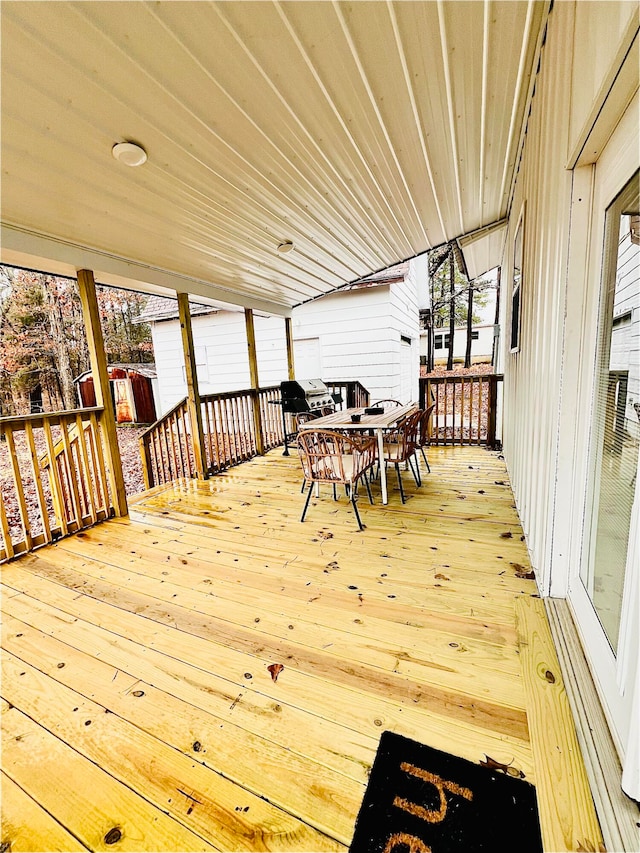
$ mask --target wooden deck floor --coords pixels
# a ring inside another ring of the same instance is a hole
[[[348,846],[381,731],[389,729],[477,762],[488,757],[514,768],[535,784],[550,769],[544,751],[536,751],[530,724],[538,713],[522,666],[516,612],[526,613],[526,636],[535,634],[541,617],[534,580],[516,577],[530,568],[503,461],[485,449],[437,448],[430,451],[432,471],[418,492],[406,473],[408,500],[403,508],[392,482],[389,507],[359,501],[366,530],[360,534],[344,497],[335,504],[328,493],[313,501],[304,525],[299,522],[302,505],[299,462],[276,451],[203,483],[190,482],[145,495],[132,509],[132,519],[110,521],[2,567],[3,850],[341,850]],[[597,836],[585,803],[562,803],[541,804],[542,821],[563,820],[576,844]],[[579,759],[569,756],[562,772],[572,776]],[[284,665],[276,681],[268,670],[271,664]]]

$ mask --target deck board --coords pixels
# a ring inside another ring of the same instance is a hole
[[[104,849],[109,820],[126,835],[108,849],[341,850],[348,846],[381,731],[392,730],[477,762],[487,756],[515,767],[532,783],[545,764],[532,747],[516,620],[516,600],[537,595],[534,580],[516,576],[530,568],[504,465],[498,455],[481,448],[431,448],[431,471],[419,490],[406,473],[408,501],[403,507],[392,479],[389,506],[359,498],[365,530],[360,534],[345,497],[334,503],[328,491],[313,499],[304,525],[299,520],[302,504],[299,461],[275,451],[205,482],[185,481],[145,494],[131,505],[131,518],[109,521],[3,566],[3,725],[9,782],[61,828],[90,849]],[[28,776],[21,740],[14,742],[23,720],[43,752],[51,751],[70,784],[56,797]],[[72,774],[77,766],[82,779],[96,778],[109,794],[110,811],[89,812],[80,790],[73,818]],[[3,841],[20,835],[13,808]],[[267,668],[272,662],[285,665],[276,682]],[[76,707],[99,725],[81,726]]]

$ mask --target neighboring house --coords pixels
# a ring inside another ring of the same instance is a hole
[[[407,402],[418,398],[419,330],[418,321],[418,281],[423,265],[419,259],[397,265],[295,308],[292,316],[293,324],[295,374],[297,378],[322,378],[328,380],[359,380],[371,394],[371,399],[392,398]],[[250,380],[244,312],[191,303],[192,324],[200,394],[206,394],[249,388]],[[187,394],[177,304],[175,300],[152,296],[137,321],[151,324],[161,412],[166,412]],[[260,383],[262,387],[278,384],[287,377],[287,364],[284,319],[253,312]]]
[[[614,299],[610,359],[609,368],[610,372],[609,393],[613,398],[611,402],[615,410],[615,431],[640,440],[640,293],[636,284],[640,267],[640,240],[637,223],[640,218],[623,215],[620,222],[620,233]]]
[[[492,357],[495,327],[493,323],[489,324],[477,324],[472,327],[472,340],[471,359],[472,363],[490,363]],[[443,364],[447,362],[450,337],[448,330],[441,328],[434,331],[434,359],[436,364]],[[464,361],[466,352],[467,336],[467,327],[455,327],[454,334],[454,362],[459,363]],[[422,330],[420,340],[420,346],[421,362],[426,363],[428,340],[428,331]]]

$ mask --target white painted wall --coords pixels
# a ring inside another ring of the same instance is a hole
[[[514,354],[502,347],[501,362],[504,374],[504,453],[531,558],[542,593],[569,597],[622,759],[633,758],[625,748],[640,717],[640,690],[635,684],[634,661],[623,671],[596,635],[599,630],[597,619],[588,620],[571,591],[579,589],[587,483],[588,453],[605,210],[638,167],[638,95],[629,109],[629,95],[616,88],[603,100],[613,82],[625,78],[617,74],[637,18],[637,3],[555,3],[550,18],[511,206],[502,269],[502,311],[506,330],[502,337],[508,348],[513,278],[513,246],[519,218],[524,215],[520,348]],[[597,134],[599,145],[584,146],[581,165],[572,171],[566,167],[572,155]],[[626,645],[638,652],[638,601]],[[614,148],[603,148],[602,139],[616,139]]]
[[[305,340],[305,366],[311,339],[317,338],[322,379],[359,380],[369,391],[372,399],[408,397],[403,402],[418,398],[419,354],[419,338],[416,278],[411,269],[404,282],[334,293],[296,308],[293,313],[293,327],[294,341],[301,339]],[[410,376],[403,379],[401,355],[402,337],[410,339],[410,358],[405,364]]]
[[[494,336],[494,323],[472,326],[472,332],[478,335],[477,339],[472,340],[471,358],[473,362],[486,362],[491,360]],[[467,331],[466,326],[456,328],[454,334],[454,359],[458,361],[464,360],[466,352]],[[448,356],[448,347],[444,344],[449,330],[439,329],[435,331],[435,335],[441,337],[442,347],[433,349],[436,363],[446,363]],[[427,357],[428,336],[426,331],[421,331],[421,355]]]
[[[409,274],[403,282],[337,292],[293,309],[294,358],[298,377],[359,381],[370,391],[372,400],[393,397],[404,401],[418,400],[419,353],[419,335],[415,265],[410,264]],[[201,394],[248,388],[250,383],[244,313],[227,311],[191,317]],[[165,412],[186,395],[186,386],[179,324],[176,319],[151,323],[158,378],[161,411]],[[260,386],[276,385],[287,378],[285,323],[282,318],[254,316]],[[411,341],[408,345],[402,345],[402,337]]]

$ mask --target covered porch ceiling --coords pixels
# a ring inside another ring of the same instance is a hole
[[[506,216],[549,4],[527,0],[439,2],[96,2],[14,2],[1,4],[2,72],[2,261],[70,275],[78,268],[91,267],[100,281],[164,294],[168,289],[283,314],[293,306],[452,239],[494,224]],[[113,145],[129,140],[144,146],[149,161],[134,169],[112,158]],[[292,241],[295,248],[286,255],[276,251],[282,241]]]

